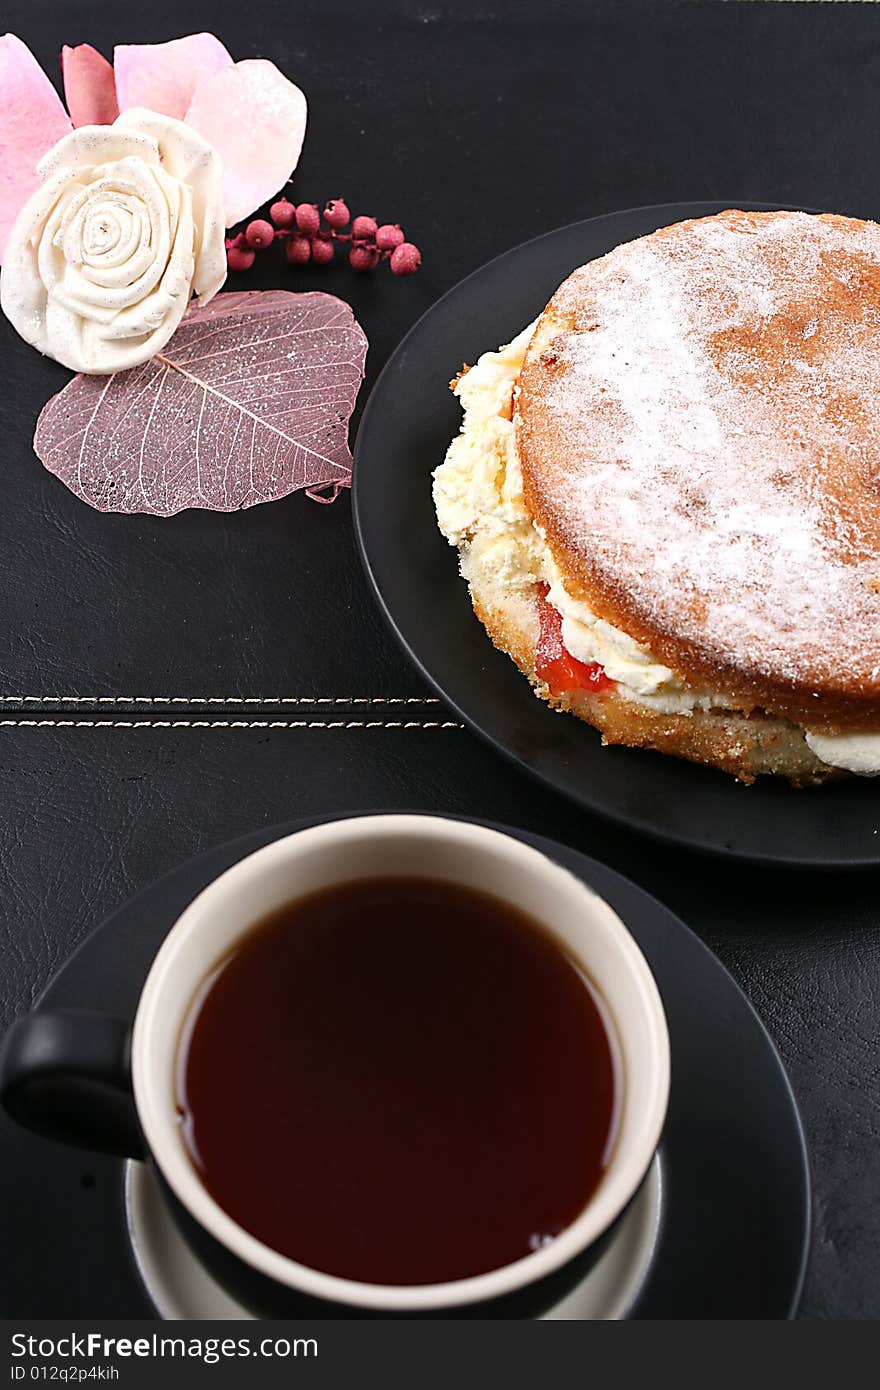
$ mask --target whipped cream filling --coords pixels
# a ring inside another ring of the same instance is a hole
[[[523,499],[521,471],[515,445],[513,417],[515,387],[535,326],[532,322],[507,345],[483,354],[453,388],[465,412],[461,429],[433,476],[433,492],[439,527],[445,538],[462,552],[462,575],[479,574],[483,582],[525,592],[538,582],[548,585],[547,600],[562,614],[562,642],[573,657],[583,663],[599,663],[625,698],[665,713],[688,714],[697,709],[730,708],[729,700],[719,692],[687,686],[645,646],[617,627],[598,617],[586,602],[570,594],[542,532],[529,515]],[[880,733],[815,734],[804,730],[806,741],[817,757],[826,764],[862,775],[880,775]]]
[[[686,687],[669,668],[658,661],[646,647],[621,630],[597,616],[585,601],[574,598],[564,586],[557,567],[548,552],[548,560],[543,577],[549,584],[547,599],[562,615],[562,641],[571,655],[583,663],[599,662],[609,677],[616,681],[628,698],[666,713],[689,713],[694,710],[726,705],[724,698],[711,691]]]
[[[880,734],[856,732],[829,735],[805,731],[806,742],[815,755],[824,763],[863,776],[880,776]]]
[[[467,547],[475,564],[481,565],[491,582],[522,588],[530,587],[542,573],[546,548],[523,503],[521,474],[515,446],[511,396],[535,325],[531,324],[507,346],[483,354],[476,365],[460,378],[453,390],[465,411],[460,434],[452,441],[443,464],[435,470],[433,489],[439,527],[452,546]]]

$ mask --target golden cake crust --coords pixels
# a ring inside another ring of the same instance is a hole
[[[516,391],[516,440],[527,508],[544,533],[571,593],[586,600],[596,613],[645,644],[689,685],[721,691],[739,711],[759,710],[817,731],[880,730],[880,226],[841,216],[732,211],[675,225],[623,246],[574,272],[551,299],[532,338]],[[584,711],[610,741],[646,743],[730,768],[731,737],[713,732],[724,719],[733,728],[737,715],[664,716],[648,710],[618,721],[614,701],[586,696]],[[823,765],[802,755],[803,735],[784,721],[785,767],[762,768],[809,781]],[[495,640],[518,660],[518,640],[497,617],[487,624]],[[768,759],[766,713],[760,735],[749,733],[747,759]]]

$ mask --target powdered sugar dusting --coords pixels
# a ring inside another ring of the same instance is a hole
[[[598,578],[618,580],[647,624],[674,631],[723,663],[802,687],[818,681],[880,694],[880,226],[846,219],[734,212],[677,226],[619,248],[570,276],[553,301],[551,316],[561,330],[551,343],[539,330],[526,363],[518,427],[525,429],[537,485],[567,538]]]

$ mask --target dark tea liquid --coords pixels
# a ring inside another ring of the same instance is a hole
[[[578,967],[540,926],[495,898],[430,879],[361,880],[296,901],[257,925],[206,983],[193,1005],[179,1057],[178,1098],[186,1144],[205,1187],[236,1222],[275,1250],[320,1271],[367,1282],[407,1285],[454,1280],[499,1268],[548,1243],[579,1215],[600,1181],[614,1139],[617,1079],[615,1053],[597,998]]]

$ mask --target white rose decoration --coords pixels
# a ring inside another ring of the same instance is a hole
[[[42,185],[24,205],[10,232],[0,278],[0,306],[22,337],[45,354],[81,373],[102,374],[132,368],[160,351],[176,329],[194,292],[205,303],[221,288],[226,276],[222,166],[217,152],[186,123],[137,107],[123,112],[112,126],[82,126],[60,140],[37,166]]]

